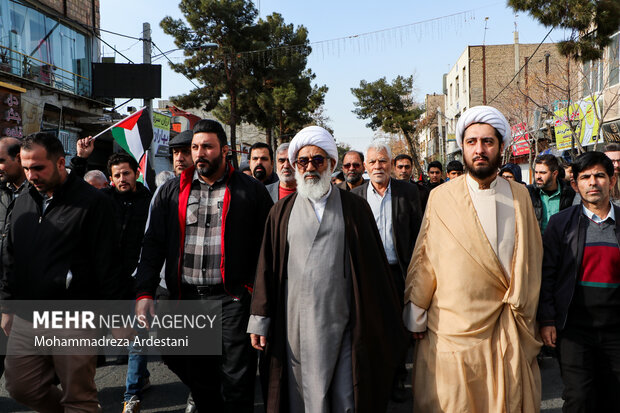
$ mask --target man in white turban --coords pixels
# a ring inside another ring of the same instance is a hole
[[[494,107],[480,106],[466,110],[457,123],[457,143],[462,147],[467,173],[433,190],[430,195],[421,228],[409,266],[406,283],[404,321],[418,343],[414,371],[414,412],[434,413],[487,412],[508,413],[539,412],[541,391],[540,373],[536,359],[541,343],[536,336],[535,319],[541,280],[542,242],[536,218],[527,189],[522,185],[497,176],[503,150],[510,140],[510,127],[504,116]]]
[[[289,159],[295,170],[297,193],[280,201],[270,211],[261,249],[254,288],[248,331],[253,347],[266,353],[261,361],[261,372],[267,412],[316,413],[340,412],[377,413],[386,411],[395,370],[404,350],[404,330],[398,316],[402,308],[372,212],[362,198],[331,185],[330,178],[338,157],[335,141],[325,129],[312,125],[300,131],[289,145]]]

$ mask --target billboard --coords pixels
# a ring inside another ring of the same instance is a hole
[[[511,126],[512,134],[512,152],[514,156],[520,156],[529,154],[530,150],[529,143],[529,134],[527,131],[527,124],[523,122],[518,124]]]
[[[571,138],[573,133],[570,127],[569,121],[573,122],[575,126],[575,140],[579,139],[582,146],[587,146],[592,145],[598,141],[599,143],[604,142],[599,132],[600,128],[599,122],[600,114],[599,107],[591,97],[590,97],[564,108],[560,109],[555,112],[554,121],[556,144],[558,150],[571,149]]]

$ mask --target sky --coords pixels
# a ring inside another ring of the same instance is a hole
[[[425,94],[442,93],[442,75],[447,73],[468,45],[513,43],[516,21],[520,43],[539,43],[549,31],[526,14],[515,14],[504,1],[474,0],[467,2],[455,0],[426,1],[420,0],[389,0],[369,2],[356,0],[315,0],[311,1],[289,0],[255,0],[254,4],[262,18],[274,12],[280,13],[286,22],[307,27],[313,51],[308,60],[308,66],[316,75],[315,84],[329,86],[325,101],[325,110],[337,141],[347,143],[354,149],[363,150],[377,134],[366,126],[367,121],[358,119],[352,111],[355,107],[351,88],[358,87],[361,80],[373,81],[385,76],[389,81],[399,75],[414,75],[417,101],[423,102]],[[151,23],[153,43],[164,52],[175,48],[172,37],[163,33],[158,23],[166,16],[183,18],[176,1],[152,0],[103,0],[101,4],[101,28],[139,38],[142,33],[142,22]],[[162,65],[162,99],[189,92],[194,86],[189,80],[171,70],[163,57],[152,62]],[[102,38],[121,53],[136,63],[142,63],[142,42],[102,32]],[[103,56],[116,56],[116,63],[128,62],[125,58],[104,44]],[[173,62],[181,62],[183,58],[182,50],[167,54]],[[546,41],[556,42],[562,39],[563,32],[555,30]],[[126,106],[141,106],[141,101],[132,101]],[[125,113],[125,107],[120,107],[118,112]],[[160,53],[153,47],[153,55]]]

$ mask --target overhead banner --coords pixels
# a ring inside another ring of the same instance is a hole
[[[515,125],[511,126],[512,134],[512,152],[514,156],[520,156],[529,154],[530,150],[529,141],[529,134],[527,131],[527,123],[520,123]]]
[[[561,150],[570,149],[572,133],[569,122],[573,123],[575,127],[575,141],[577,138],[583,147],[591,145],[597,142],[601,143],[603,140],[599,133],[600,129],[599,121],[600,115],[599,108],[595,101],[594,102],[591,96],[583,100],[564,108],[560,109],[555,112],[554,120],[556,144],[556,149]]]

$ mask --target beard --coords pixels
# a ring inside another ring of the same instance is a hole
[[[322,174],[315,171],[309,172],[305,172],[302,176],[296,168],[295,173],[295,179],[297,183],[297,191],[299,195],[310,200],[317,201],[327,193],[331,184],[331,173],[328,167]],[[315,177],[313,179],[305,179],[309,176]]]
[[[278,177],[281,182],[288,183],[295,181],[295,176],[294,174],[295,172],[293,168],[283,168],[283,169],[277,172]],[[288,170],[289,174],[285,174],[284,172],[287,172]]]
[[[223,157],[221,153],[218,157],[210,161],[205,158],[198,158],[194,163],[196,170],[200,176],[205,177],[209,177],[213,175],[220,167],[223,161]],[[198,167],[198,163],[206,163],[207,166],[202,168]]]
[[[253,176],[258,180],[261,181],[265,179],[266,177],[266,171],[264,167],[260,165],[258,165],[254,168],[253,172]]]
[[[360,172],[350,172],[346,174],[345,177],[346,182],[354,184],[358,182],[362,179],[362,173]]]
[[[501,153],[498,152],[497,156],[493,159],[490,159],[484,155],[474,156],[471,161],[471,165],[467,159],[464,159],[467,168],[470,174],[475,178],[482,180],[498,174],[497,173],[501,164]],[[483,166],[479,166],[477,167],[472,164],[479,159],[483,159],[487,161],[489,165]]]

